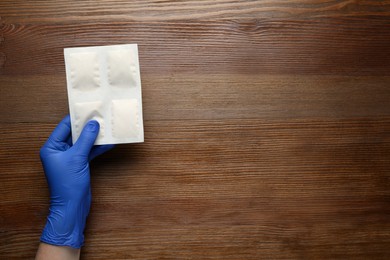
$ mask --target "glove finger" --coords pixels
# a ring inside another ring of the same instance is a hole
[[[111,144],[109,145],[100,145],[94,146],[91,150],[91,151],[89,155],[89,160],[91,160],[100,155],[112,149],[115,145]]]
[[[95,120],[90,120],[84,127],[78,139],[72,148],[73,149],[80,155],[84,156],[88,158],[91,150],[94,144],[99,132],[100,127],[98,122]]]
[[[67,115],[62,120],[56,127],[51,134],[48,139],[44,146],[48,148],[56,149],[63,148],[67,140],[71,133],[70,117],[71,116]]]

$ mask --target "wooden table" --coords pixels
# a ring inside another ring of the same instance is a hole
[[[63,47],[139,43],[139,48],[143,94],[145,142],[141,144],[118,145],[115,149],[92,163],[93,204],[87,225],[85,246],[82,251],[83,259],[283,259],[390,259],[390,1],[292,0],[246,1],[4,1],[0,5],[0,259],[26,259],[34,256],[48,210],[48,191],[38,154],[39,149],[60,119],[68,113]]]

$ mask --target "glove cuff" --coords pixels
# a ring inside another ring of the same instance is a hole
[[[72,203],[67,203],[67,205],[63,205],[59,207],[50,207],[50,213],[48,217],[47,216],[47,221],[41,236],[40,240],[45,243],[58,246],[67,246],[75,248],[79,248],[83,245],[84,241],[84,232],[86,221],[89,211],[89,204],[86,208],[85,205],[72,205]]]

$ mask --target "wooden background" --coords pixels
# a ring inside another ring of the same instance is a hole
[[[68,111],[63,53],[65,47],[139,43],[139,50],[143,93],[145,142],[141,144],[118,145],[114,150],[93,162],[92,169],[93,204],[87,227],[82,259],[381,259],[390,259],[390,1],[339,0],[187,1],[15,1],[1,0],[0,8],[0,259],[26,259],[34,256],[48,210],[48,191],[38,154],[39,149],[55,126]]]

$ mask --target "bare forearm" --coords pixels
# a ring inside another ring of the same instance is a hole
[[[40,243],[35,259],[38,260],[78,260],[80,257],[80,249],[73,248],[65,246],[56,246],[44,243]]]

